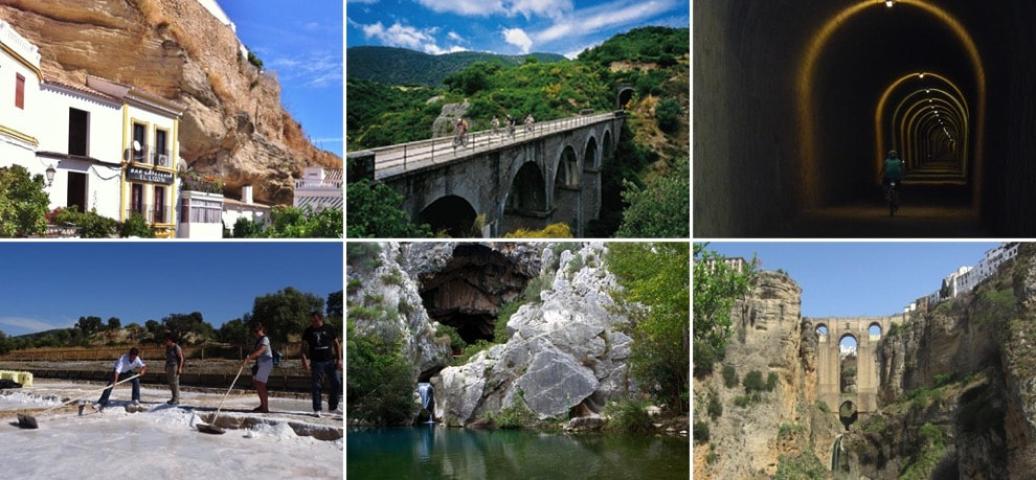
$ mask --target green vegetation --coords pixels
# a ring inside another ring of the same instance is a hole
[[[731,324],[730,313],[735,301],[745,295],[748,291],[754,268],[752,264],[746,265],[745,270],[740,272],[728,265],[720,255],[708,250],[706,244],[695,244],[694,245],[694,272],[693,276],[694,296],[693,314],[694,322],[694,371],[696,376],[711,373],[715,362],[723,358],[726,344],[733,330]]]
[[[37,236],[43,234],[46,228],[46,215],[48,211],[49,199],[44,190],[44,179],[42,175],[31,176],[27,169],[19,165],[0,168],[0,237],[22,237]]]
[[[861,430],[867,433],[882,433],[887,427],[887,421],[884,416],[877,415],[868,418],[861,426]]]
[[[97,214],[95,209],[85,212],[80,212],[77,207],[59,208],[49,214],[49,223],[57,225],[78,227],[81,238],[101,239],[114,237],[121,232],[132,232],[138,227],[134,226],[128,227],[124,226],[120,228],[118,221]]]
[[[733,388],[737,386],[739,382],[739,379],[734,366],[730,365],[724,365],[722,370],[722,374],[724,379],[724,383],[725,387],[729,388]]]
[[[288,341],[290,335],[298,336],[311,323],[310,311],[324,311],[324,299],[312,294],[303,292],[291,287],[287,287],[279,291],[255,298],[251,314],[252,318],[260,321],[265,325],[267,334],[272,340],[282,342]]]
[[[771,392],[774,390],[779,380],[779,376],[774,372],[771,372],[768,374],[766,386],[766,391]]]
[[[753,404],[761,402],[763,398],[759,392],[753,392],[753,393],[744,395],[740,395],[734,398],[734,402],[737,407],[743,408],[747,408]]]
[[[900,480],[919,480],[931,478],[933,472],[946,453],[946,442],[943,431],[931,423],[925,423],[919,430],[920,439],[923,443],[919,451],[912,457],[910,461],[902,471]]]
[[[442,55],[432,55],[406,49],[389,47],[362,46],[349,48],[346,57],[350,80],[376,81],[387,84],[410,85],[426,85],[433,86],[441,84],[446,77],[465,68],[473,63],[480,62],[504,66],[522,64],[530,58],[542,63],[565,61],[564,57],[556,54],[540,53],[513,56],[471,51],[451,53]]]
[[[828,473],[826,468],[820,463],[812,449],[808,449],[795,456],[787,455],[781,455],[779,459],[778,468],[774,480],[821,480],[827,478]]]
[[[589,224],[587,234],[592,237],[687,237],[689,208],[688,135],[688,30],[648,26],[617,35],[572,61],[557,57],[515,58],[470,52],[435,56],[399,49],[359,47],[349,50],[350,77],[347,81],[347,145],[350,152],[431,138],[433,125],[446,104],[467,104],[466,115],[474,131],[489,129],[492,117],[521,119],[530,114],[538,121],[574,116],[587,109],[600,112],[615,109],[615,93],[621,85],[634,85],[637,93],[629,104],[627,119],[621,132],[613,132],[612,153],[601,165],[601,217]],[[348,184],[349,237],[431,237],[435,233],[414,224],[391,194],[371,193],[379,187],[367,179]],[[545,237],[562,238],[571,234],[546,230],[503,232],[517,238]],[[380,233],[402,229],[406,234]]]
[[[347,323],[347,382],[346,391],[348,416],[359,421],[379,425],[397,425],[406,424],[412,419],[414,412],[413,389],[410,364],[404,356],[398,341],[388,340],[376,335],[358,333],[351,318]]]
[[[690,191],[689,176],[689,163],[686,158],[680,158],[675,163],[675,167],[670,174],[658,176],[644,187],[639,186],[633,182],[627,180],[621,197],[628,206],[623,212],[623,221],[617,233],[617,237],[641,238],[667,238],[688,237],[689,213],[686,194]]]
[[[1000,289],[988,288],[983,288],[978,291],[972,309],[973,317],[978,325],[984,325],[995,324],[1006,325],[1015,314],[1017,301],[1014,294],[1012,287],[1008,286]]]
[[[488,418],[493,421],[496,427],[502,429],[518,429],[530,426],[536,423],[536,415],[525,405],[524,396],[519,389],[518,397],[511,406],[502,409],[498,412],[494,414],[490,414]]]
[[[795,435],[800,434],[806,431],[805,427],[797,422],[782,422],[779,427],[778,434],[778,439],[787,439]]]
[[[467,345],[467,344],[454,327],[447,325],[442,324],[437,328],[437,332],[449,338],[450,342],[451,350],[455,352],[461,352]]]
[[[630,358],[631,372],[641,385],[659,385],[652,393],[674,411],[685,411],[689,399],[688,362],[690,342],[688,305],[690,292],[686,282],[689,274],[690,254],[687,244],[671,243],[610,243],[606,262],[625,290],[616,294],[621,301],[641,304],[649,307],[633,316],[630,334],[633,340]]]
[[[247,58],[248,62],[261,70],[264,68],[264,63],[253,51],[249,50]]]
[[[825,413],[831,413],[831,410],[827,403],[822,400],[817,400],[816,403],[816,408],[822,412]]]
[[[609,417],[608,427],[610,430],[636,434],[649,434],[654,431],[654,427],[651,418],[646,409],[647,404],[641,401],[628,399],[607,403],[604,412],[605,416]]]
[[[466,364],[471,358],[480,352],[488,349],[495,345],[495,343],[480,339],[472,344],[467,344],[463,349],[459,355],[453,357],[450,362],[451,366],[457,366]]]
[[[722,416],[723,412],[723,408],[721,403],[719,400],[717,395],[713,393],[708,396],[708,402],[707,411],[710,418],[714,420]]]
[[[573,234],[569,225],[562,223],[556,223],[539,230],[535,230],[519,229],[505,234],[505,238],[572,238]]]
[[[366,243],[360,242],[358,243],[349,243],[346,248],[347,266],[351,269],[356,269],[362,272],[369,272],[381,266],[380,254],[381,250],[380,244],[374,243]]]
[[[120,236],[124,237],[149,238],[154,238],[154,233],[143,216],[141,214],[134,212],[122,225],[120,229]]]
[[[710,431],[709,427],[707,423],[702,421],[696,421],[693,426],[693,439],[695,444],[702,444],[707,443],[710,439]]]
[[[236,222],[233,234],[234,238],[341,238],[343,230],[343,213],[341,209],[331,208],[315,211],[307,207],[303,208],[279,205],[271,208],[268,223],[252,222],[241,218]]]
[[[350,183],[347,192],[347,207],[349,211],[348,238],[399,238],[428,237],[432,236],[432,230],[426,225],[414,225],[407,214],[402,210],[403,196],[386,185],[364,179],[359,181]]]
[[[767,391],[767,386],[762,377],[762,373],[757,370],[752,370],[743,378],[742,384],[746,392],[749,393]]]

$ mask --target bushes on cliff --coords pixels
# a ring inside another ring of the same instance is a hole
[[[399,342],[387,340],[375,335],[358,334],[351,319],[347,324],[347,352],[346,393],[349,418],[364,423],[379,425],[398,425],[407,424],[412,420],[414,413],[413,388],[410,364],[402,354]]]
[[[693,276],[694,298],[693,312],[694,324],[694,369],[695,375],[711,374],[714,362],[722,359],[727,342],[733,330],[730,314],[735,301],[743,296],[749,291],[750,281],[753,274],[754,262],[750,262],[740,271],[725,262],[724,258],[716,253],[708,250],[706,244],[694,244],[694,272]]]
[[[402,210],[404,200],[403,196],[391,188],[379,182],[372,182],[366,179],[347,184],[347,204],[349,213],[348,238],[424,238],[432,236],[432,232],[428,225],[418,225],[413,223],[407,213]]]
[[[607,404],[604,413],[609,419],[608,424],[608,429],[621,432],[639,434],[651,434],[654,430],[654,426],[651,418],[646,409],[647,405],[644,402],[632,399],[625,399]]]
[[[820,462],[813,451],[810,449],[793,456],[789,455],[781,455],[779,459],[778,468],[774,480],[821,480],[827,478],[828,472],[826,468]]]

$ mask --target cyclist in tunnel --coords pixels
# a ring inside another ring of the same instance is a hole
[[[904,162],[900,157],[896,150],[890,150],[884,162],[883,177],[883,184],[885,188],[886,199],[889,203],[890,207],[890,216],[899,208],[897,187],[902,181],[904,174]]]

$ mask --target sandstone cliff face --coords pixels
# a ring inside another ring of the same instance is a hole
[[[84,85],[87,74],[104,77],[174,101],[186,106],[180,132],[181,152],[188,164],[204,174],[222,177],[233,194],[243,185],[254,184],[257,201],[290,204],[294,177],[301,176],[302,167],[312,165],[341,168],[341,158],[314,147],[280,103],[280,85],[273,76],[262,73],[239,55],[239,41],[233,31],[210,15],[198,2],[191,0],[3,0],[0,4],[0,17],[12,24],[25,37],[40,47],[45,78],[73,85]]]
[[[707,411],[711,396],[724,407],[719,418],[708,420],[711,439],[709,443],[696,446],[696,450],[710,453],[695,456],[695,478],[769,478],[775,474],[781,455],[797,456],[830,445],[839,428],[833,415],[816,410],[816,338],[811,326],[801,318],[801,289],[785,274],[763,271],[756,278],[748,295],[734,307],[733,318],[735,331],[727,347],[725,358],[710,377],[695,379],[694,388],[696,419],[708,419]],[[740,381],[753,370],[759,372],[765,380],[773,372],[778,380],[772,392],[762,392],[753,400]],[[722,374],[723,366],[734,367],[739,382],[728,389]],[[739,407],[738,401],[748,403]]]

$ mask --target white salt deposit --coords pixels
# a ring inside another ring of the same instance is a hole
[[[0,422],[0,445],[20,445],[16,461],[5,464],[0,477],[25,479],[80,478],[136,478],[159,479],[202,478],[302,478],[339,479],[344,477],[342,468],[343,442],[321,440],[296,434],[286,422],[286,416],[297,422],[307,422],[304,416],[272,414],[264,417],[271,423],[263,423],[250,430],[226,429],[224,436],[199,433],[194,426],[202,420],[191,411],[162,404],[169,392],[146,387],[142,392],[147,412],[129,413],[124,409],[130,393],[128,388],[115,391],[113,405],[99,413],[88,407],[82,417],[68,411],[38,417],[39,430],[23,430],[10,425],[8,421]],[[183,394],[182,403],[214,408],[222,395],[191,392]],[[20,407],[47,407],[39,399],[23,392],[19,395],[7,394],[0,396],[0,402],[19,403]],[[271,399],[271,408],[305,411],[305,399]],[[225,408],[251,409],[257,401],[253,395],[232,395]],[[70,396],[66,388],[58,388],[64,397]],[[94,386],[76,385],[78,389],[88,390]],[[313,423],[328,424],[311,418]],[[234,416],[245,414],[227,413]]]
[[[36,394],[21,390],[5,390],[0,392],[0,411],[7,410],[14,410],[28,408],[43,408],[55,406],[61,403],[58,398],[52,395]]]

